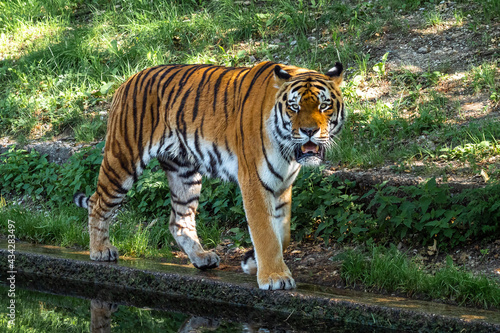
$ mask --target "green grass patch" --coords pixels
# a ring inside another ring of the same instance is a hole
[[[475,306],[485,308],[498,308],[500,304],[500,285],[494,280],[462,270],[455,266],[451,257],[446,257],[446,266],[433,274],[426,272],[421,263],[409,258],[406,254],[398,251],[394,245],[388,248],[373,245],[367,247],[367,251],[351,250],[342,255],[343,259],[341,275],[348,285],[353,286],[360,284],[366,287],[391,293],[395,292],[409,296],[416,295],[430,300],[449,301],[464,305]]]
[[[82,223],[85,215],[84,211],[76,209],[78,207],[69,207],[65,209],[56,209],[49,211],[43,211],[43,207],[37,207],[37,210],[33,210],[14,204],[7,204],[0,208],[0,233],[7,234],[8,222],[10,220],[15,222],[17,238],[35,243],[50,244],[55,244],[66,247],[88,247],[89,237],[86,225]]]
[[[387,29],[403,30],[407,24],[397,13],[407,14],[425,7],[428,25],[440,24],[440,13],[434,2],[421,0],[405,1],[386,0],[375,3],[356,1],[341,3],[319,0],[310,2],[298,1],[265,1],[258,3],[235,3],[229,0],[180,2],[163,0],[151,2],[141,0],[125,1],[121,0],[84,2],[75,0],[40,1],[34,0],[27,3],[16,1],[2,3],[0,18],[0,52],[4,58],[0,63],[0,136],[12,136],[21,143],[34,138],[51,138],[62,133],[71,133],[77,141],[90,142],[104,138],[106,127],[105,113],[115,89],[128,77],[144,68],[165,63],[212,63],[231,66],[249,66],[256,61],[273,60],[324,71],[338,61],[344,62],[346,69],[346,85],[342,88],[351,116],[336,150],[330,154],[330,159],[350,167],[357,166],[366,168],[394,162],[405,163],[416,159],[439,160],[442,150],[477,143],[467,136],[468,129],[447,122],[461,113],[458,106],[431,89],[446,76],[446,69],[434,69],[419,74],[403,70],[389,72],[385,65],[390,54],[385,54],[380,60],[362,51],[366,42],[374,40]],[[476,92],[488,92],[493,103],[498,103],[498,61],[490,61],[471,68],[466,74],[466,82]],[[400,99],[389,103],[361,99],[356,90],[367,85],[375,86],[382,80],[389,80]],[[477,0],[472,8],[485,14],[473,16],[475,24],[487,24],[499,12],[495,1]],[[431,137],[432,145],[423,145],[417,139],[422,136]],[[479,160],[472,150],[468,149],[468,160]],[[491,127],[500,128],[495,120],[483,120]],[[465,12],[459,12],[461,20],[471,21]],[[496,141],[499,136],[496,130],[492,135]]]

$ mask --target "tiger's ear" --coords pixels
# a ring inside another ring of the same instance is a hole
[[[328,71],[325,75],[331,78],[333,82],[337,85],[340,85],[343,79],[343,67],[341,63],[337,62],[336,62],[335,66]]]
[[[278,86],[280,86],[291,78],[291,75],[283,69],[278,65],[277,64],[274,68],[274,74],[275,80]]]

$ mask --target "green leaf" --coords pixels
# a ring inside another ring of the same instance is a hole
[[[103,96],[107,94],[110,89],[111,89],[114,84],[114,82],[110,82],[103,84],[100,88],[100,92]]]

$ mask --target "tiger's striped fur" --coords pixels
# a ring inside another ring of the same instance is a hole
[[[102,261],[118,260],[118,252],[109,239],[109,221],[112,214],[152,158],[158,159],[168,178],[172,205],[169,227],[179,246],[186,252],[194,266],[201,268],[212,268],[220,265],[216,253],[204,251],[197,236],[195,218],[201,187],[201,174],[239,183],[250,232],[255,251],[258,286],[264,289],[287,289],[295,287],[295,283],[281,255],[290,241],[291,189],[301,165],[318,165],[323,161],[325,149],[333,143],[347,117],[339,85],[342,80],[342,65],[338,63],[325,74],[297,67],[264,62],[250,68],[232,68],[210,65],[166,65],[149,68],[134,75],[117,89],[111,105],[103,160],[101,165],[96,192],[89,198],[77,193],[74,201],[78,205],[89,209],[90,259]]]

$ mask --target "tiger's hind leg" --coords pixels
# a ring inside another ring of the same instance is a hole
[[[191,165],[187,166],[181,163],[176,163],[172,161],[161,161],[161,166],[165,171],[169,182],[169,186],[171,197],[171,215],[169,224],[169,228],[177,243],[188,256],[193,265],[197,268],[202,269],[211,269],[219,266],[220,258],[213,252],[204,250],[200,242],[197,234],[195,217],[201,189],[201,176],[195,167]]]
[[[109,236],[109,228],[111,219],[119,205],[122,203],[123,199],[132,186],[135,178],[139,176],[141,170],[135,170],[135,177],[126,170],[119,167],[119,160],[115,158],[110,154],[106,152],[100,169],[96,192],[88,199],[89,224],[90,244],[90,259],[98,261],[117,261],[119,256],[116,247],[112,245]]]

